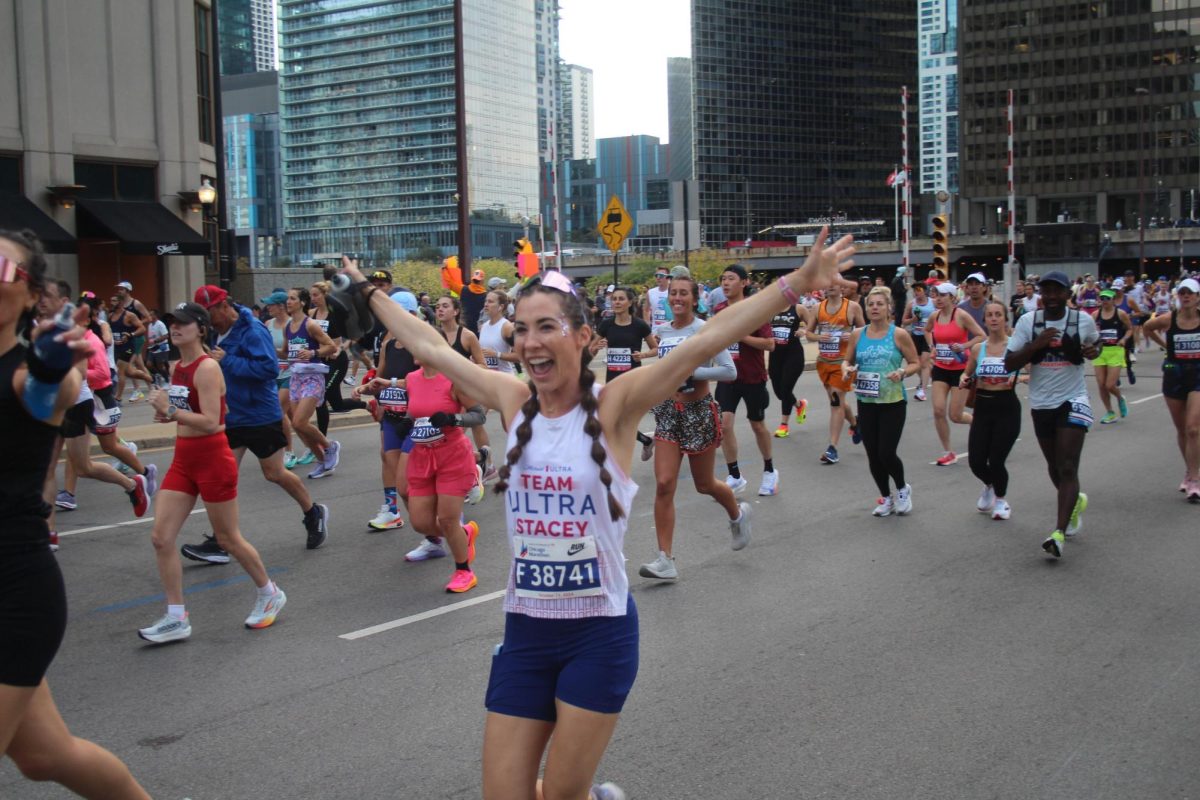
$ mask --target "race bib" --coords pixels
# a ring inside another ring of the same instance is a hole
[[[632,367],[632,352],[631,348],[608,348],[607,353],[607,368],[611,371],[621,372],[630,370]]]
[[[777,345],[786,345],[791,338],[792,333],[790,327],[773,327],[772,330],[773,337]]]
[[[1074,425],[1086,428],[1090,428],[1094,421],[1089,399],[1086,394],[1070,400],[1070,409],[1068,413],[1068,423]]]
[[[660,304],[653,309],[652,320],[653,325],[659,325],[665,323],[667,320],[667,316],[666,309]]]
[[[315,320],[318,325],[322,331],[328,334],[329,328],[329,319],[323,319],[321,320]]]
[[[123,332],[114,332],[112,333],[114,345],[120,346],[125,344],[130,338],[128,334]]]
[[[379,391],[377,398],[380,405],[386,410],[390,412],[401,414],[407,410],[408,404],[407,393],[405,387],[395,387],[395,388],[388,386]]]
[[[981,383],[992,385],[1004,385],[1009,383],[1010,377],[1005,367],[1003,357],[985,356],[980,362],[977,369],[977,377]]]
[[[670,337],[665,336],[659,341],[658,354],[658,358],[662,359],[672,350],[680,344],[685,341],[687,337],[676,336]]]
[[[170,404],[180,410],[187,411],[192,411],[189,402],[190,389],[186,386],[171,384],[167,390]]]
[[[441,428],[431,425],[429,417],[422,417],[415,420],[410,436],[413,442],[420,443],[429,443],[443,439],[444,435]]]
[[[1187,360],[1191,360],[1200,359],[1200,332],[1196,333],[1177,333],[1174,337],[1174,350],[1176,359]]]
[[[956,355],[949,344],[935,344],[935,360],[939,362],[948,363],[954,363],[956,360]]]
[[[289,341],[288,343],[287,356],[289,361],[295,361],[299,360],[299,355],[303,350],[307,349],[307,342],[303,340],[298,341]]]
[[[841,331],[832,330],[834,331],[825,331],[830,337],[828,341],[820,341],[818,344],[818,351],[820,356],[827,357],[841,357]]]
[[[500,369],[501,359],[497,356],[484,356],[484,363],[485,367],[492,370],[496,370]]]
[[[878,398],[880,394],[881,373],[877,372],[865,372],[860,370],[857,374],[855,385],[855,391],[858,396],[868,398]]]
[[[603,595],[595,537],[584,536],[578,538],[552,539],[516,537],[513,544],[515,551],[515,592],[518,597],[535,598],[573,598]]]
[[[740,342],[734,342],[727,348],[730,355],[732,359],[736,362],[740,357]]]
[[[94,405],[93,417],[96,423],[97,429],[114,428],[117,426],[123,415],[122,409],[119,405],[115,405],[111,408],[104,408],[101,404],[98,397]]]
[[[1109,328],[1107,329],[1102,329],[1099,331],[1100,339],[1100,343],[1104,346],[1115,346],[1117,343],[1119,338],[1117,329]]]

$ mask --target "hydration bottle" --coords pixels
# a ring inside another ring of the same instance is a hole
[[[74,328],[75,305],[67,303],[55,318],[53,327],[40,335],[33,344],[32,356],[29,360],[29,373],[25,382],[24,401],[31,414],[38,420],[49,419],[54,409],[61,381],[74,363],[74,354],[67,342],[57,341],[57,336]]]

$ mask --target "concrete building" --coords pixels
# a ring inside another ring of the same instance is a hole
[[[574,64],[561,64],[560,69],[560,110],[558,158],[562,161],[573,159],[585,159],[593,157],[594,125],[594,78],[592,69]]]
[[[52,274],[105,297],[119,280],[132,281],[135,294],[149,306],[169,306],[188,298],[205,279],[209,242],[200,234],[202,210],[195,196],[202,180],[215,175],[212,97],[214,50],[209,36],[210,8],[207,0],[124,0],[106,3],[65,0],[0,0],[0,102],[6,110],[0,125],[0,228],[31,227],[49,240]]]
[[[914,159],[910,153],[911,166],[919,169],[919,191],[925,195],[942,191],[958,194],[959,140],[959,92],[957,43],[958,37],[958,0],[920,0],[918,24],[919,74],[919,155]]]
[[[693,104],[692,63],[690,58],[674,57],[667,59],[668,126],[670,153],[669,178],[673,181],[691,180],[693,176]]]

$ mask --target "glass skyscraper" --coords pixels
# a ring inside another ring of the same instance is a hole
[[[220,38],[220,66],[222,75],[235,75],[274,70],[276,66],[276,33],[274,0],[220,0],[217,6]]]
[[[456,248],[456,170],[453,0],[281,0],[282,71],[281,102],[287,252],[299,260],[343,252],[360,252],[378,258],[398,258],[427,244],[452,253]],[[464,47],[470,207],[473,213],[518,217],[536,206],[538,186],[537,97],[533,0],[464,0]]]
[[[919,163],[920,189],[921,193],[934,193],[941,190],[954,194],[958,194],[959,135],[958,102],[958,0],[920,0],[918,25],[919,67],[919,103],[920,145],[919,158],[910,152],[910,164],[916,169]]]
[[[893,192],[885,182],[900,157],[900,87],[916,87],[916,3],[911,0],[852,0],[835,4],[810,0],[748,0],[736,4],[720,0],[692,0],[692,59],[694,94],[694,177],[699,183],[702,238],[708,247],[738,242],[772,225],[840,214],[859,219],[893,219]]]
[[[667,58],[668,100],[668,116],[670,155],[670,165],[669,174],[671,181],[690,180],[693,176],[693,116],[692,107],[693,99],[691,58]]]

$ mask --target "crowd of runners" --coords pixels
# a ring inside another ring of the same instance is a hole
[[[167,601],[161,617],[137,634],[153,644],[191,637],[180,558],[216,564],[237,560],[257,588],[246,628],[272,626],[288,599],[238,525],[237,474],[247,448],[258,459],[262,475],[296,502],[307,549],[321,548],[330,534],[330,510],[311,496],[349,455],[329,433],[329,413],[366,407],[378,425],[380,510],[344,525],[377,531],[412,528],[409,563],[449,558],[446,592],[465,593],[479,584],[473,566],[481,526],[465,517],[491,484],[504,497],[509,545],[504,643],[496,649],[486,696],[483,767],[484,797],[621,798],[621,789],[593,778],[637,671],[638,625],[622,554],[637,485],[629,478],[634,456],[653,463],[654,556],[636,571],[651,581],[676,581],[676,497],[685,455],[695,490],[724,510],[735,552],[752,542],[752,512],[734,421],[743,406],[763,467],[757,495],[777,498],[784,484],[772,447],[808,418],[808,401],[795,393],[810,348],[830,407],[827,439],[813,457],[813,469],[836,467],[844,431],[865,453],[878,498],[864,518],[914,514],[914,490],[899,454],[910,400],[931,402],[938,468],[956,465],[953,425],[969,426],[966,461],[981,486],[976,509],[1001,522],[1013,515],[1006,464],[1025,418],[1016,387],[1025,383],[1033,432],[1058,495],[1040,548],[1059,559],[1089,505],[1077,474],[1086,434],[1095,420],[1084,371],[1091,361],[1107,425],[1129,415],[1120,381],[1133,382],[1137,352],[1153,344],[1164,349],[1162,389],[1186,469],[1179,491],[1200,503],[1200,285],[1196,280],[1070,279],[1060,271],[1030,277],[1012,298],[996,298],[986,277],[975,272],[957,286],[935,271],[922,281],[845,280],[854,250],[848,237],[826,246],[822,234],[803,267],[762,286],[738,263],[727,267],[710,293],[684,267],[657,270],[649,291],[614,285],[593,300],[559,272],[549,271],[509,289],[476,271],[463,291],[426,303],[382,270],[364,276],[350,260],[309,286],[281,288],[259,299],[257,314],[214,285],[198,288],[192,301],[161,313],[146,308],[123,282],[107,300],[50,278],[36,238],[0,231],[0,414],[23,422],[13,434],[40,472],[3,467],[0,500],[17,511],[0,539],[0,747],[24,769],[51,752],[62,753],[47,774],[85,796],[146,797],[120,762],[93,744],[62,747],[67,728],[44,724],[56,712],[44,676],[66,625],[54,514],[80,513],[74,487],[81,476],[121,487],[139,518],[154,508],[153,555]],[[121,407],[148,402],[157,422],[176,430],[173,460],[163,476],[120,437]],[[205,503],[213,535],[179,546],[178,534],[199,497]],[[507,440],[495,450],[484,425],[497,414]],[[30,393],[51,386],[51,408],[36,407]],[[91,435],[121,468],[91,457]],[[551,759],[538,771],[550,742],[575,756]],[[781,414],[773,432],[765,422],[773,397]],[[53,328],[73,302],[73,326]],[[53,465],[65,453],[64,484]],[[654,430],[638,430],[648,414]],[[589,363],[603,352],[602,371]]]

